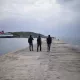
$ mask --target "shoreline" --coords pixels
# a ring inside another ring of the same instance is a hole
[[[69,43],[68,42],[64,40],[59,40],[66,44],[70,45],[71,47],[75,49],[80,50],[80,45]]]
[[[11,53],[16,53],[14,52],[18,51],[28,48],[29,44],[26,46],[27,47],[17,49],[13,51],[6,53],[1,53],[1,55],[0,56]],[[36,42],[33,43],[35,47],[36,43]],[[41,38],[43,39],[42,42],[43,42],[45,38]],[[22,39],[24,39],[23,37]],[[34,39],[36,39],[35,37]]]
[[[55,40],[62,42],[63,44],[67,44],[68,45],[73,49],[80,51],[80,46],[68,43],[62,40],[54,39],[53,38],[53,42]],[[28,48],[28,46],[24,47],[26,48],[15,49],[17,50],[10,52],[2,54],[4,53],[2,53],[0,56],[1,56],[14,53],[18,51],[20,51]],[[42,42],[43,43],[44,40],[45,42],[46,40],[45,41],[46,38],[45,39],[43,38],[44,39]],[[36,44],[38,43],[34,43],[34,47]]]
[[[75,50],[73,50],[70,44],[65,43],[61,41],[53,40],[51,47],[51,51],[49,52],[47,52],[47,48],[46,41],[43,42],[42,47],[42,51],[37,52],[36,49],[37,45],[35,43],[34,47],[34,51],[29,51],[29,49],[27,48],[11,53],[9,53],[0,57],[0,80],[59,80],[57,79],[62,80],[79,80],[80,78],[80,54],[76,54],[79,53],[80,53]]]

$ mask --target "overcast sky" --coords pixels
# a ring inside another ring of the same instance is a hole
[[[0,30],[9,31],[29,31],[41,33],[46,35],[51,34],[53,36],[79,36],[80,30],[80,0],[0,0]]]

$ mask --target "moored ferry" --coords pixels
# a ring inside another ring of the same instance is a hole
[[[13,38],[14,37],[13,34],[7,32],[1,31],[0,32],[0,38]]]

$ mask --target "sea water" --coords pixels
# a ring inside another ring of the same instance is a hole
[[[28,39],[26,38],[0,38],[0,55],[11,52],[21,49],[27,48],[29,46],[28,41]],[[74,38],[68,37],[70,38],[65,37],[67,38],[61,37],[63,38],[58,38],[60,39],[67,43],[68,43],[75,46],[76,47],[80,47],[80,38]],[[35,45],[36,43],[36,37],[33,42]]]
[[[74,48],[78,48],[80,51],[80,38],[78,37],[61,37],[60,39],[64,41],[64,42],[69,44],[73,46]]]
[[[28,45],[28,39],[26,38],[0,38],[0,55],[11,52],[22,49],[28,47],[29,43]],[[33,42],[35,45],[36,43],[36,37]]]

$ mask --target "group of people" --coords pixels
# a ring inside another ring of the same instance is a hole
[[[37,38],[37,53],[40,47],[40,51],[42,51],[42,45],[41,47],[42,43],[41,37],[40,34]],[[47,51],[50,51],[51,43],[52,43],[52,39],[50,35],[48,35],[47,39],[46,37],[47,47]],[[31,34],[29,38],[28,37],[29,49],[31,51],[33,51],[33,40],[34,40]]]

